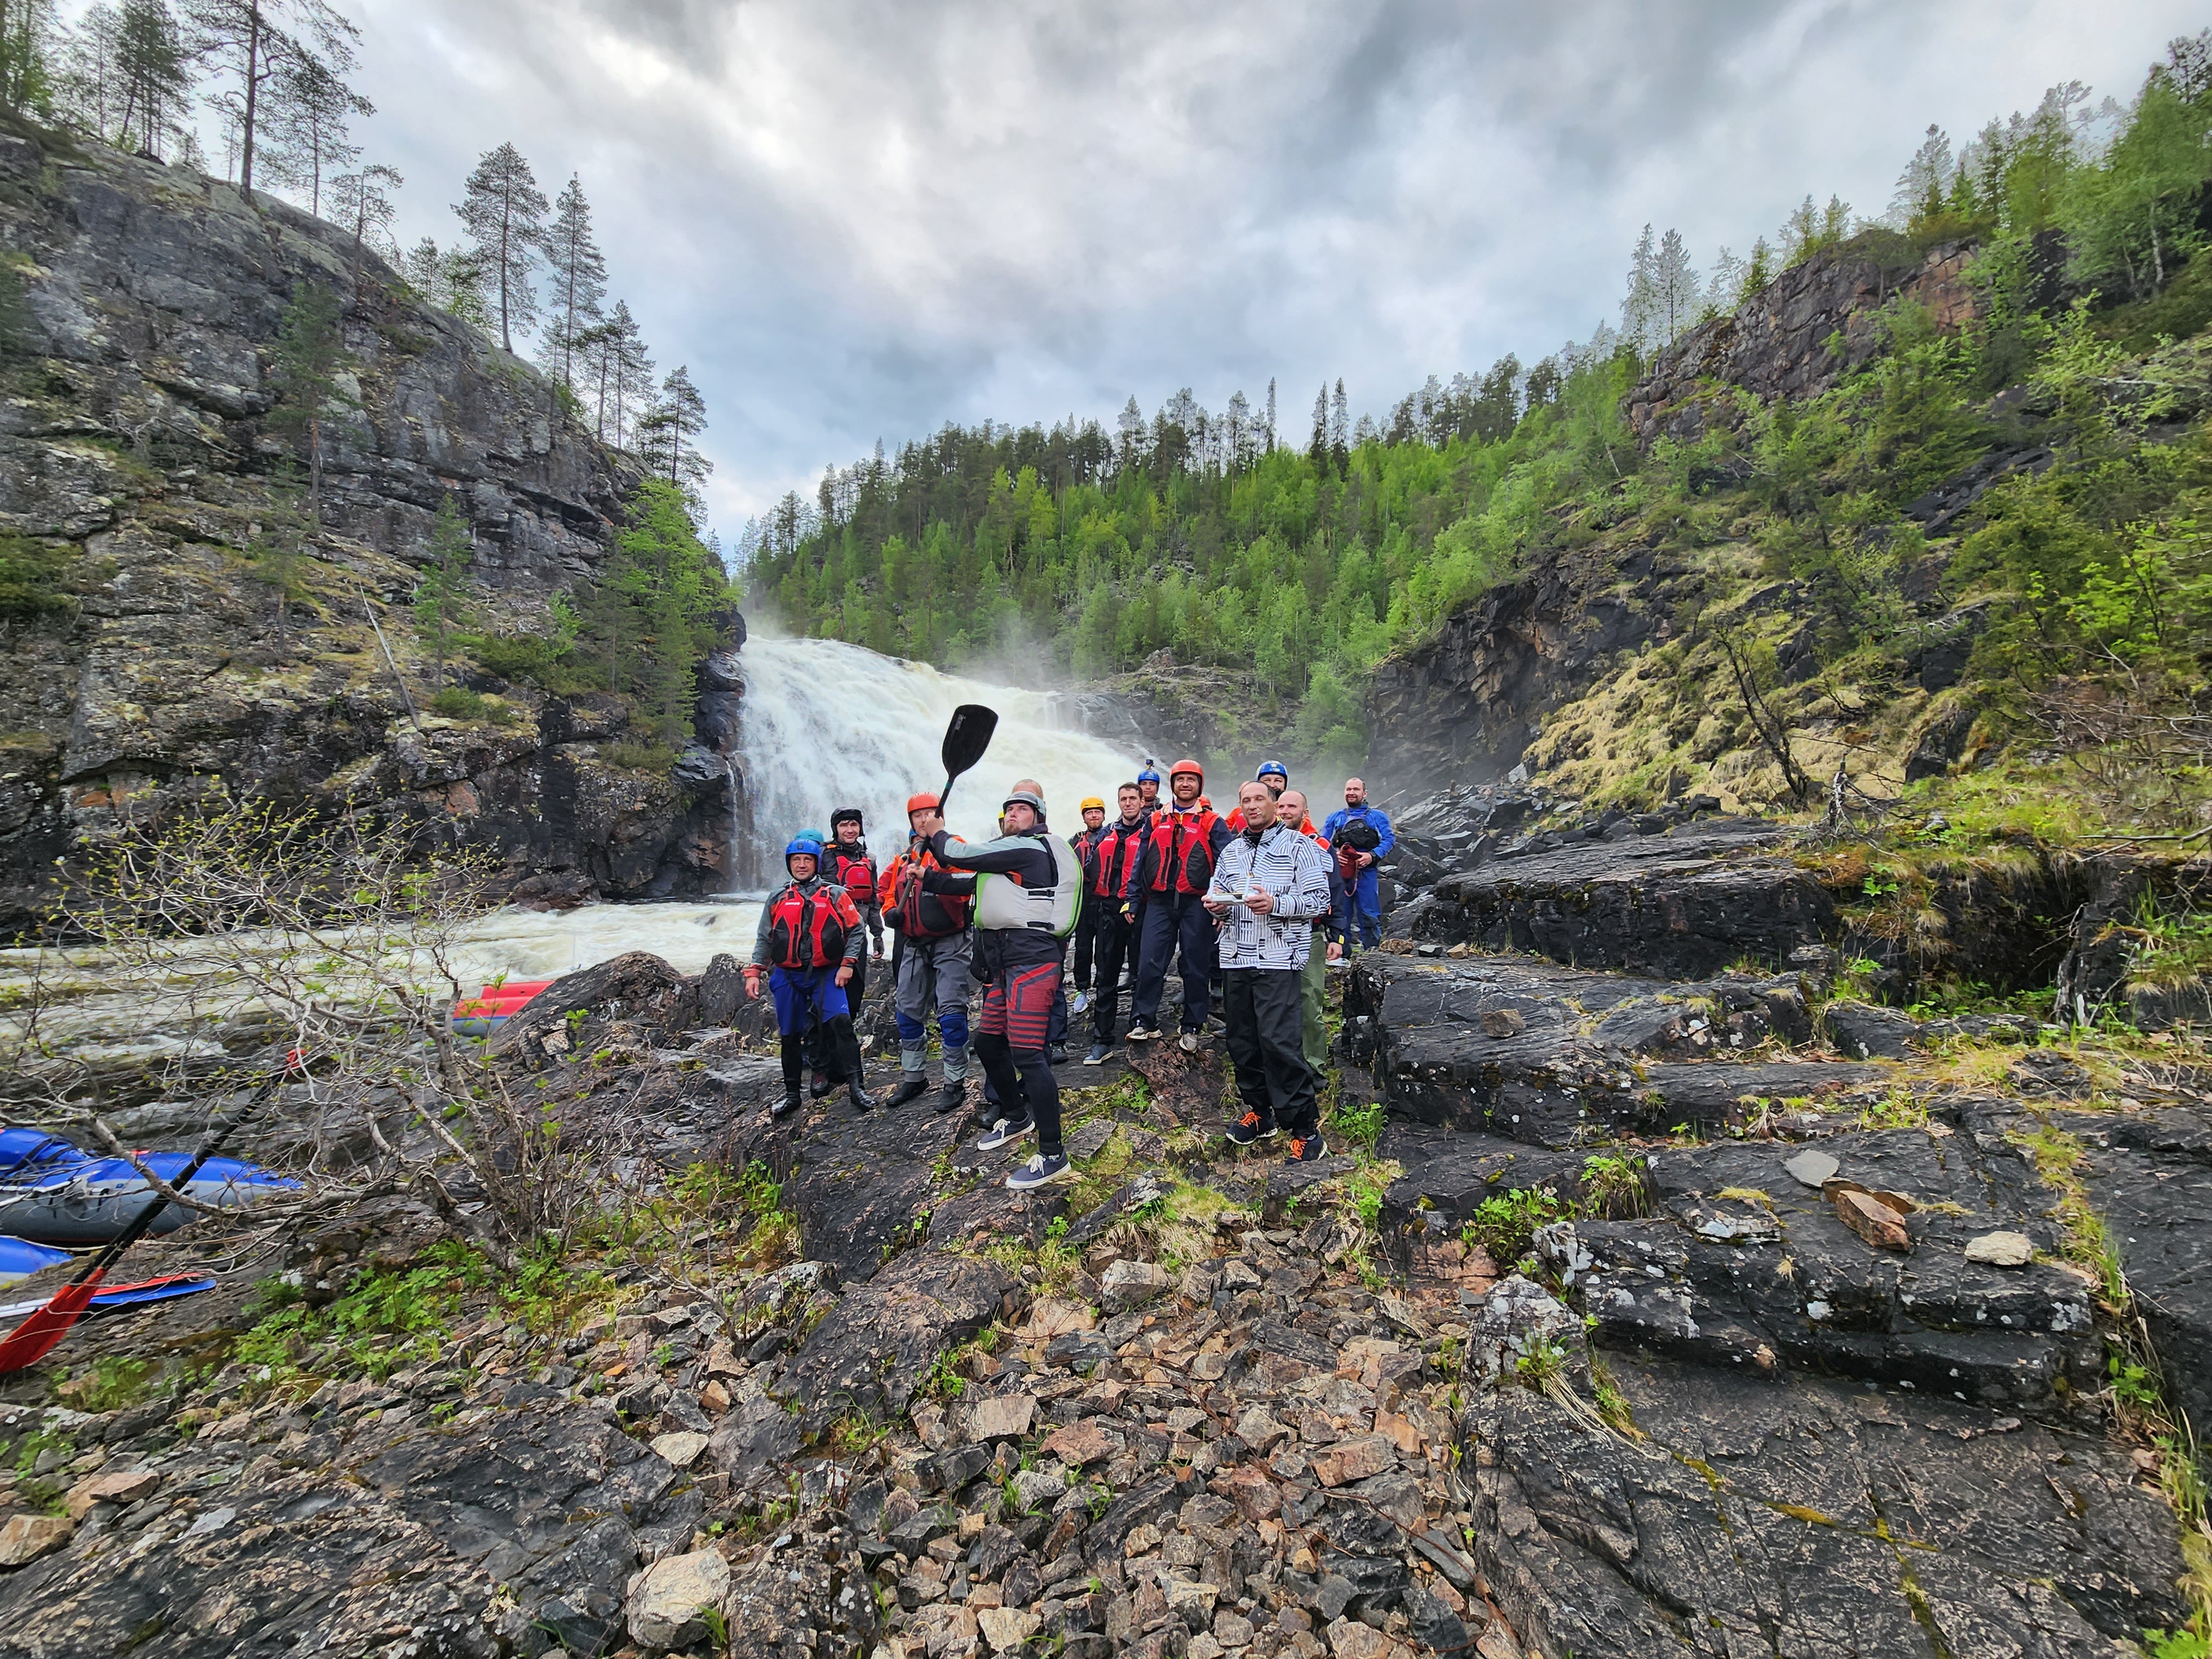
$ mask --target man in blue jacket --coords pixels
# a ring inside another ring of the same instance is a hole
[[[1355,933],[1363,948],[1375,948],[1382,939],[1377,863],[1395,849],[1395,834],[1387,815],[1367,804],[1364,781],[1356,777],[1347,779],[1344,787],[1345,808],[1328,815],[1322,832],[1333,848],[1339,849],[1346,872],[1349,915],[1346,930],[1347,945]],[[1346,823],[1363,821],[1371,828],[1378,840],[1370,850],[1355,850],[1346,846],[1342,833]]]

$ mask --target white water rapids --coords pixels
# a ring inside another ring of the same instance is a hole
[[[740,765],[755,836],[771,880],[781,866],[780,851],[796,831],[811,827],[828,834],[832,810],[856,805],[862,812],[871,849],[881,864],[905,843],[904,802],[909,795],[942,788],[939,744],[955,708],[977,702],[997,709],[1001,718],[988,753],[954,787],[948,819],[955,832],[975,839],[993,836],[1000,805],[1016,779],[1033,778],[1042,783],[1049,823],[1064,836],[1080,830],[1079,800],[1093,794],[1112,803],[1116,785],[1133,778],[1142,757],[1056,721],[1049,694],[987,684],[837,641],[753,636],[738,653],[742,680]]]
[[[1018,777],[1042,783],[1051,825],[1067,835],[1081,828],[1079,803],[1087,794],[1112,800],[1115,785],[1133,776],[1140,757],[1056,723],[1048,694],[987,685],[836,641],[753,637],[742,649],[742,775],[759,869],[775,879],[783,845],[803,827],[827,830],[833,809],[860,806],[879,865],[904,847],[904,799],[941,787],[940,741],[953,708],[969,702],[995,708],[1002,718],[984,759],[956,786],[950,817],[956,832],[979,838],[993,835],[1000,802]],[[719,901],[587,904],[562,913],[501,908],[465,924],[450,961],[465,992],[483,982],[556,977],[630,951],[650,951],[684,974],[700,973],[717,953],[749,954],[760,907],[735,893]],[[43,1039],[82,1060],[119,1062],[204,1048],[179,1008],[148,1005],[143,986],[125,993],[106,983],[94,954],[0,949],[0,1057],[13,1052],[32,1000],[44,1002]],[[228,1012],[240,1012],[253,1000],[242,991]],[[194,947],[179,943],[179,969]]]

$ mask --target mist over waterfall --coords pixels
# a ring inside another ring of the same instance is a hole
[[[828,832],[833,810],[856,805],[864,814],[867,841],[880,864],[905,846],[904,801],[909,795],[941,787],[940,744],[952,709],[969,702],[994,707],[1001,717],[989,751],[955,787],[948,821],[957,834],[978,838],[994,834],[998,806],[1015,779],[1031,776],[1042,783],[1051,825],[1064,835],[1081,830],[1079,801],[1093,793],[1112,801],[1115,785],[1133,777],[1142,756],[1055,722],[1050,695],[983,684],[839,641],[755,636],[738,653],[742,678],[740,762],[751,836],[750,857],[738,859],[740,886],[758,887],[775,877],[781,848],[796,830],[809,827]]]

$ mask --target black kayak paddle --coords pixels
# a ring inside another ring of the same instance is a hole
[[[996,710],[982,705],[962,705],[956,708],[948,725],[942,744],[941,759],[948,775],[939,799],[938,813],[942,817],[954,781],[979,762],[989,746],[1000,718]]]

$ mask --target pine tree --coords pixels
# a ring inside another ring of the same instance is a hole
[[[473,532],[448,494],[441,499],[426,550],[427,556],[412,599],[417,635],[432,650],[434,665],[434,694],[443,688],[446,665],[459,632],[466,623],[467,570],[473,555]]]
[[[120,148],[138,149],[159,158],[164,137],[179,127],[178,111],[187,97],[191,82],[187,57],[177,21],[163,0],[125,0],[113,16],[113,67],[123,96],[113,139]]]
[[[647,351],[639,325],[624,301],[618,301],[606,325],[610,330],[605,369],[611,384],[603,389],[603,401],[610,391],[612,396],[605,407],[612,412],[615,428],[611,442],[622,449],[631,422],[641,419],[652,407],[653,361]]]
[[[1340,376],[1335,382],[1330,406],[1328,423],[1329,450],[1332,459],[1340,475],[1345,474],[1348,467],[1351,432],[1347,395],[1343,380]]]
[[[1277,447],[1277,380],[1272,375],[1268,386],[1265,417],[1266,451],[1271,454]]]
[[[352,242],[350,280],[356,296],[360,294],[362,265],[365,249],[373,248],[397,258],[398,251],[391,246],[389,227],[398,210],[388,192],[400,187],[404,181],[397,169],[380,164],[373,164],[357,173],[343,175],[333,180],[333,211],[337,223],[349,233]]]
[[[1739,298],[1747,297],[1762,290],[1772,281],[1775,273],[1773,251],[1765,236],[1757,238],[1744,269]]]
[[[1707,283],[1700,319],[1732,314],[1743,296],[1746,263],[1724,245],[1721,247]]]
[[[1929,201],[1941,204],[1956,167],[1950,139],[1940,125],[1930,123],[1923,140],[1899,177],[1887,222],[1899,231],[1910,230],[1916,221],[1927,217]]]
[[[1328,452],[1328,386],[1325,380],[1317,392],[1312,415],[1312,428],[1308,457],[1317,468],[1326,465]]]
[[[606,287],[606,264],[593,239],[589,209],[577,175],[573,175],[555,202],[554,217],[545,234],[544,252],[550,275],[549,288],[550,321],[541,347],[541,364],[573,392],[578,346],[580,337],[599,322]]]
[[[307,191],[310,212],[319,216],[324,177],[359,160],[362,148],[347,136],[351,118],[374,115],[374,106],[347,86],[321,59],[310,56],[297,56],[286,62],[270,87],[264,114],[266,173],[276,183]]]
[[[712,471],[712,465],[690,441],[708,425],[704,399],[690,378],[687,366],[679,365],[665,380],[658,402],[640,423],[641,445],[652,459],[655,468],[696,511],[698,489]]]
[[[544,217],[550,204],[537,186],[529,164],[511,143],[503,143],[483,155],[465,184],[465,200],[454,208],[474,242],[483,267],[486,298],[495,306],[502,348],[512,353],[514,328],[529,326],[538,317],[538,301],[532,280],[544,235]]]
[[[1694,322],[1700,294],[1698,276],[1690,263],[1686,246],[1679,232],[1670,228],[1662,238],[1651,267],[1651,295],[1654,319],[1662,345],[1671,343]]]
[[[331,75],[340,78],[354,68],[358,28],[325,0],[185,0],[188,48],[195,56],[213,61],[236,82],[221,107],[235,118],[239,149],[239,185],[251,197],[264,94],[276,76],[308,59],[316,61]]]
[[[53,87],[57,40],[55,0],[0,0],[0,103],[15,109],[44,110]]]
[[[333,291],[318,283],[298,283],[282,320],[270,374],[278,396],[268,418],[278,429],[293,432],[305,448],[309,476],[308,497],[310,519],[319,526],[323,461],[322,424],[325,411],[332,406],[359,407],[340,378],[354,361],[344,348],[340,331],[341,305]]]
[[[1651,223],[1647,222],[1632,252],[1627,276],[1627,289],[1622,305],[1622,334],[1638,352],[1648,356],[1658,342],[1657,303],[1654,281],[1656,259]]]

